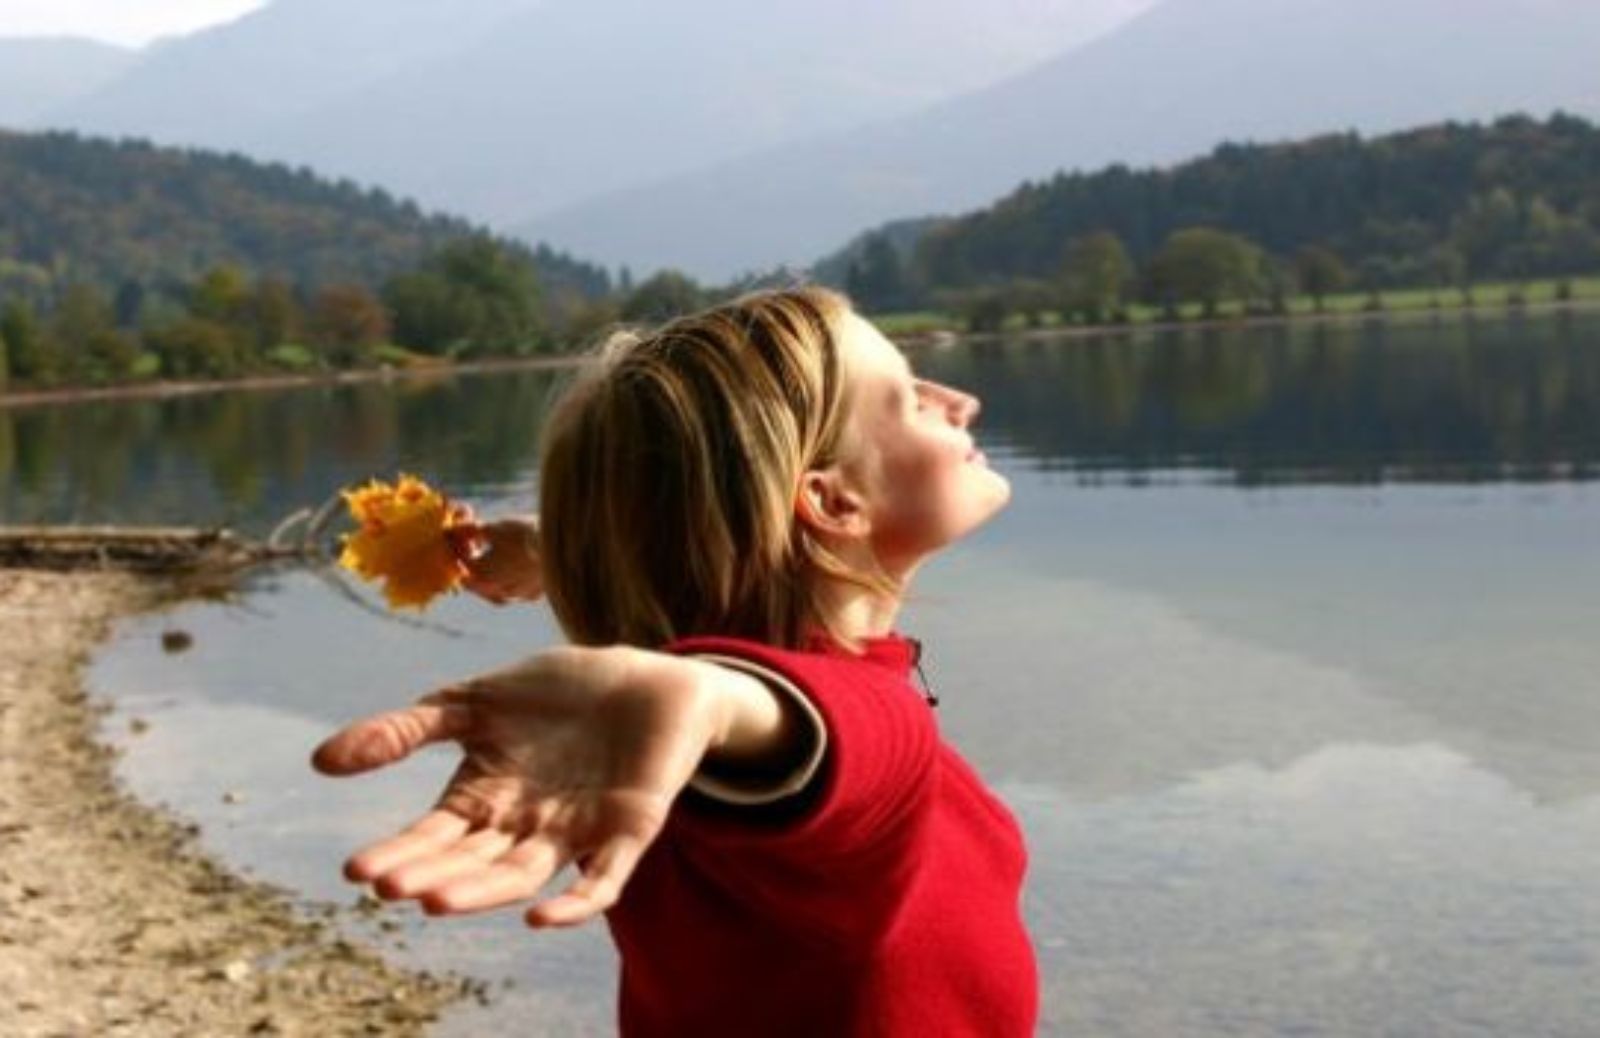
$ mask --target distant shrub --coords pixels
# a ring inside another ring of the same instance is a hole
[[[161,359],[157,354],[147,351],[141,351],[133,363],[129,374],[134,378],[140,380],[147,380],[157,377],[161,372]]]
[[[271,367],[288,372],[302,373],[314,370],[319,366],[319,360],[316,354],[311,348],[299,343],[283,343],[269,349],[266,358]]]
[[[382,343],[373,348],[373,356],[378,363],[398,368],[422,368],[441,365],[446,363],[445,359],[427,354],[416,352],[392,343]]]

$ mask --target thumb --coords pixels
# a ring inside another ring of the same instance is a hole
[[[425,701],[412,707],[371,716],[351,724],[321,743],[312,754],[311,762],[314,769],[323,774],[335,776],[356,774],[389,765],[404,759],[417,749],[430,743],[460,738],[469,730],[472,710],[462,703]]]
[[[470,563],[486,543],[487,537],[485,528],[474,521],[453,525],[445,530],[445,538],[451,550],[461,561]]]

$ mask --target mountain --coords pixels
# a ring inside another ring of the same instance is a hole
[[[138,52],[89,40],[69,37],[0,38],[0,126],[17,129],[29,127],[45,113],[90,93],[123,73],[136,61]]]
[[[1600,63],[1594,59],[1594,41],[1600,40],[1600,4],[1562,0],[1168,0],[1096,41],[1003,82],[899,119],[778,148],[592,199],[518,228],[602,261],[627,261],[636,267],[675,266],[704,277],[813,259],[865,228],[892,219],[974,208],[1028,180],[1115,163],[1158,164],[1205,152],[1219,141],[1274,141],[1350,129],[1373,133],[1449,119],[1487,118],[1510,112],[1600,114]]]
[[[460,0],[449,5],[417,0],[277,0],[239,19],[169,41],[141,55],[140,60],[115,80],[48,113],[49,126],[97,135],[145,137],[160,143],[242,151],[258,157],[300,161],[304,156],[262,154],[255,146],[262,124],[302,117],[326,103],[392,75],[403,75],[436,58],[468,46],[499,21],[535,4],[538,0]]]
[[[513,223],[610,191],[628,188],[791,141],[918,110],[935,100],[987,85],[1105,30],[1155,0],[903,0],[678,0],[456,0],[277,0],[249,17],[167,44],[102,91],[54,111],[51,125],[100,134],[142,136],[161,142],[235,150],[369,183],[480,219]]]
[[[392,274],[413,269],[449,242],[484,232],[459,218],[429,214],[386,193],[232,155],[154,147],[144,142],[83,139],[72,134],[0,132],[0,296],[48,300],[76,281],[112,290],[169,293],[217,265],[228,264],[309,286],[352,281],[375,287]],[[545,290],[597,295],[609,289],[606,271],[540,248],[530,254]]]

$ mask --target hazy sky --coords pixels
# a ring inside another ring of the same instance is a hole
[[[83,36],[126,46],[140,46],[160,36],[193,31],[208,25],[233,19],[264,4],[266,0],[0,0],[0,36],[47,36],[62,35]]]

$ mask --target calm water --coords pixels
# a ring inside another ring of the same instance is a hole
[[[926,373],[974,388],[985,398],[984,444],[1017,489],[1007,514],[925,572],[903,626],[929,643],[928,669],[948,732],[1018,810],[1034,855],[1025,901],[1045,977],[1045,1033],[1109,1035],[1593,1035],[1600,1002],[1600,638],[1600,315],[1439,325],[956,347],[915,357]],[[351,900],[335,873],[345,851],[411,815],[451,765],[441,752],[404,772],[343,784],[312,777],[303,756],[334,723],[554,641],[544,612],[448,601],[417,627],[374,616],[316,573],[263,573],[240,598],[130,623],[93,670],[133,788],[200,821],[209,844],[244,869],[318,899]],[[414,469],[487,509],[525,507],[549,376],[531,374],[0,413],[0,515],[18,520],[226,522],[252,530],[367,474]],[[503,919],[424,924],[389,909],[370,931],[407,961],[462,970],[494,982],[490,1004],[454,1014],[443,1031],[467,1034],[496,1019],[527,1033],[606,1033],[614,969],[602,933],[533,937]],[[164,656],[157,635],[172,626],[196,636],[190,652]]]

